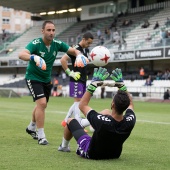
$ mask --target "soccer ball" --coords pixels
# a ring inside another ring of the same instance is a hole
[[[110,52],[106,47],[102,46],[97,46],[93,48],[90,53],[91,61],[95,66],[103,66],[107,65],[111,57],[111,53]]]

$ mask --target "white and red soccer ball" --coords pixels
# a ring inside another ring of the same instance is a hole
[[[106,47],[102,46],[97,46],[93,48],[90,53],[91,62],[96,66],[104,66],[108,64],[111,58],[111,54],[110,52]]]

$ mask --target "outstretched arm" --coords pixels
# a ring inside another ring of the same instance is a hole
[[[76,56],[82,53],[78,50],[74,48],[70,47],[67,52],[67,54],[74,55],[72,56]]]
[[[70,47],[67,52],[67,54],[69,54],[75,56],[76,58],[74,66],[77,67],[83,67],[87,65],[89,61],[87,57],[86,58],[83,54],[82,55],[80,51],[74,48]]]
[[[87,113],[92,109],[89,105],[88,107],[88,105],[92,95],[90,92],[86,91],[81,99],[79,104],[79,108],[86,118]]]
[[[95,68],[94,69],[93,77],[92,80],[91,84],[88,85],[87,90],[84,94],[80,101],[79,106],[80,109],[85,116],[86,116],[88,112],[92,109],[90,106],[88,106],[90,99],[97,87],[102,85],[104,80],[109,76],[109,72],[108,74],[107,69],[100,67],[99,69]]]
[[[128,108],[129,109],[133,110],[134,112],[134,106],[132,96],[129,92],[127,92],[130,100],[130,104]]]
[[[29,51],[30,50],[25,49],[21,51],[18,56],[19,58],[20,59],[25,61],[29,61],[30,59],[30,55],[31,55]]]
[[[25,49],[21,51],[18,56],[19,58],[20,59],[26,61],[30,61],[28,60],[35,62],[37,67],[38,67],[43,70],[46,70],[46,64],[44,60],[44,59],[39,56],[32,54],[30,54],[30,51],[26,49]]]

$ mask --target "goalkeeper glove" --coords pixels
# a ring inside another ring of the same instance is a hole
[[[72,70],[71,72],[69,68],[68,67],[65,71],[67,75],[73,78],[77,81],[79,78],[80,80],[80,72],[75,72]]]
[[[121,69],[115,68],[117,69],[113,70],[111,75],[110,76],[115,82],[115,86],[119,88],[120,89],[118,90],[127,91],[127,87],[125,85],[123,81],[123,78]]]
[[[82,67],[86,66],[89,61],[87,57],[86,57],[82,54],[80,54],[76,56],[76,61],[75,59],[74,67]]]
[[[43,70],[46,70],[46,64],[43,58],[40,57],[36,55],[31,55],[30,58],[30,60],[35,62],[37,66]]]
[[[93,93],[96,89],[98,86],[102,86],[103,82],[109,75],[109,72],[108,74],[107,69],[101,67],[100,66],[98,70],[98,68],[94,68],[94,71],[92,81],[90,84],[89,86],[88,84],[87,91],[92,94],[93,94]]]

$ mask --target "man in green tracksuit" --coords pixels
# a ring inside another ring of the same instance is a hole
[[[61,41],[54,38],[55,34],[55,24],[51,21],[44,21],[42,26],[42,30],[43,38],[37,38],[31,41],[26,47],[26,48],[19,53],[19,58],[25,61],[29,61],[26,71],[25,80],[26,78],[26,83],[36,105],[33,111],[32,115],[32,119],[30,123],[26,129],[26,132],[34,138],[32,139],[38,139],[38,144],[47,146],[48,142],[45,135],[44,128],[45,116],[45,112],[51,91],[52,86],[51,81],[51,73],[54,62],[59,51],[72,55],[76,57],[76,61],[75,65],[80,67],[84,67],[87,63],[88,59],[77,50],[71,47],[65,43]]]

